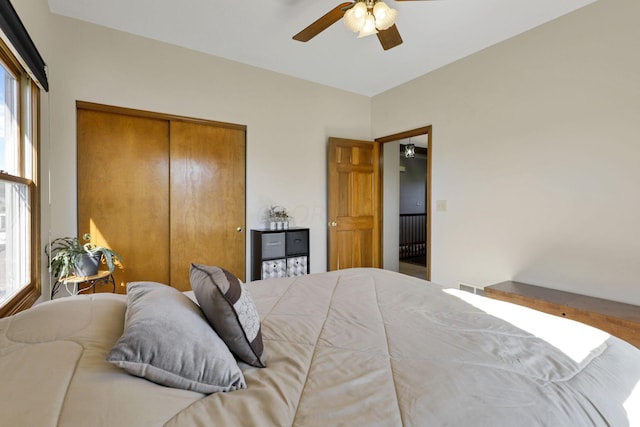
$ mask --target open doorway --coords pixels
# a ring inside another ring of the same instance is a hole
[[[424,279],[430,280],[431,243],[430,233],[431,191],[432,137],[431,126],[428,126],[376,139],[381,145],[382,182],[383,218],[382,234],[383,246],[383,268],[396,271]],[[407,150],[406,146],[412,146],[413,150]]]
[[[400,141],[399,148],[400,153],[399,188],[399,245],[398,249],[399,263],[399,272],[421,278],[426,278],[426,258],[427,254],[426,245],[426,199],[428,134]]]

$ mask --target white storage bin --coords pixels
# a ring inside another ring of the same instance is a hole
[[[287,276],[298,276],[307,274],[307,258],[308,257],[304,256],[289,258],[286,260],[287,264],[286,271]]]
[[[285,259],[275,259],[277,260],[262,261],[262,274],[261,278],[263,279],[279,277],[286,277],[287,273],[287,263]]]

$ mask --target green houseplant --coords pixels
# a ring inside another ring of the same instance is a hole
[[[271,205],[265,212],[264,216],[270,229],[277,229],[288,228],[289,222],[291,219],[291,217],[285,208],[277,205]]]
[[[91,235],[87,233],[83,235],[85,243],[81,243],[77,237],[63,237],[54,239],[51,243],[45,246],[45,253],[47,257],[48,265],[54,277],[59,278],[64,278],[72,275],[81,276],[89,276],[97,274],[99,264],[101,260],[106,264],[110,273],[113,272],[117,263],[123,263],[120,255],[108,248],[90,243]]]

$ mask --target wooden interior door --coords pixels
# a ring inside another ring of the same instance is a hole
[[[379,144],[375,142],[333,138],[329,138],[328,169],[329,181],[328,196],[329,242],[328,271],[356,267],[381,267],[380,235],[380,202],[379,163]]]
[[[117,292],[124,293],[128,281],[145,280],[169,283],[169,195],[168,183],[169,175],[169,121],[86,109],[79,106],[77,112],[78,234],[80,238],[87,232],[91,233],[93,242],[111,248],[123,257],[124,270],[117,269],[114,273]]]
[[[244,281],[245,277],[245,161],[245,130],[176,121],[171,121],[170,166],[170,233],[171,285],[180,290],[190,290],[189,271],[192,262],[219,266],[228,270]]]

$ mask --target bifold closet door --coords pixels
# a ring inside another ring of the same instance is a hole
[[[110,247],[123,257],[124,270],[117,270],[114,274],[118,293],[124,293],[128,281],[145,280],[169,283],[170,278],[169,247],[169,121],[87,109],[78,107],[77,112],[78,231],[80,239],[86,231],[92,234],[94,243]]]
[[[190,290],[189,271],[191,263],[220,266],[228,270],[244,281],[245,277],[245,130],[231,127],[222,127],[172,120],[170,128],[170,235],[171,285],[180,290]]]

